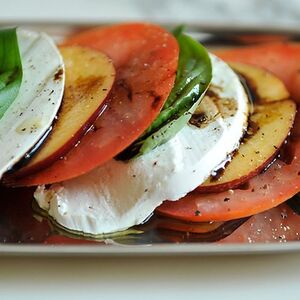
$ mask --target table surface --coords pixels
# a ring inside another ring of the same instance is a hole
[[[91,258],[80,257],[70,258],[4,257],[0,258],[0,299],[100,299],[159,299],[182,299],[200,295],[204,299],[280,299],[287,296],[290,300],[300,298],[300,254],[295,254],[198,257],[145,257],[119,258],[113,257]],[[19,20],[26,21],[99,21],[150,19],[156,20],[186,22],[188,21],[214,23],[254,24],[268,25],[273,24],[292,27],[300,25],[300,4],[298,0],[290,0],[288,5],[284,5],[284,1],[279,0],[261,1],[256,0],[248,1],[229,0],[191,1],[173,1],[167,0],[163,1],[113,0],[108,1],[60,0],[45,1],[41,6],[41,0],[11,1],[0,0],[0,14],[1,23]]]
[[[288,300],[299,299],[299,277],[300,273],[299,268],[300,254],[291,254],[287,255],[281,255],[214,257],[170,257],[108,258],[95,258],[91,259],[83,258],[0,258],[0,299],[101,299],[153,299],[201,299],[235,299],[257,299],[272,300],[281,299],[288,296]]]

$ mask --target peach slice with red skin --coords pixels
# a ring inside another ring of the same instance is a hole
[[[26,165],[12,175],[16,177],[21,177],[44,168],[48,166],[66,153],[76,145],[80,139],[92,125],[97,118],[105,109],[105,100],[113,84],[115,76],[115,70],[111,59],[101,52],[86,48],[77,46],[70,46],[66,47],[61,47],[60,50],[64,60],[66,72],[66,81],[63,101],[56,121],[50,134],[45,141],[37,151],[30,159]]]
[[[220,176],[211,177],[205,182],[197,188],[197,191],[205,193],[212,192],[219,192],[234,188],[242,184],[262,171],[272,160],[286,139],[293,125],[296,112],[296,104],[291,100],[285,100],[290,96],[281,80],[272,74],[262,69],[248,65],[237,63],[232,63],[231,67],[245,78],[251,89],[254,89],[255,95],[255,99],[252,116],[250,116],[248,132],[247,136],[242,142],[238,150],[235,154],[232,160],[222,171]]]
[[[262,103],[266,103],[288,99],[290,95],[284,83],[277,77],[268,71],[264,69],[250,65],[234,62],[230,62],[229,64],[233,70],[240,74],[246,79],[247,83],[252,91],[254,92],[255,100]]]

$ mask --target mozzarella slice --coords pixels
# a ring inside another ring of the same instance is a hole
[[[70,230],[92,234],[108,233],[123,230],[134,225],[142,223],[163,200],[178,200],[194,189],[208,177],[214,168],[227,158],[228,154],[236,148],[247,124],[248,110],[248,100],[243,87],[235,73],[223,62],[214,56],[211,56],[213,67],[213,75],[211,97],[205,97],[194,115],[201,111],[210,120],[201,126],[187,125],[172,139],[149,153],[129,162],[111,160],[104,165],[84,175],[74,179],[53,185],[48,189],[42,186],[38,187],[35,193],[35,197],[40,207],[46,211],[57,222]],[[230,103],[230,109],[225,105]]]
[[[25,155],[40,139],[51,125],[56,115],[62,100],[64,85],[64,67],[62,58],[57,48],[53,42],[46,34],[26,31],[18,29],[17,34],[22,63],[23,69],[23,77],[19,93],[17,97],[5,113],[0,122],[0,147],[1,151],[0,160],[0,177]]]

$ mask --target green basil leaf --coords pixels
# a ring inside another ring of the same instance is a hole
[[[22,66],[18,43],[17,37],[16,28],[8,29],[0,30],[0,120],[5,112],[9,107],[18,95],[20,87],[22,80]]]
[[[117,159],[129,159],[146,153],[158,146],[166,142],[173,137],[186,125],[195,109],[199,104],[212,78],[212,67],[208,52],[201,44],[190,37],[182,33],[183,27],[180,27],[175,30],[175,36],[178,42],[180,50],[177,73],[174,86],[160,113],[154,121],[142,135],[130,146],[117,156]]]

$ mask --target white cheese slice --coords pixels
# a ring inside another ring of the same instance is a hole
[[[51,125],[56,115],[61,103],[63,95],[65,76],[63,60],[57,48],[49,36],[43,33],[39,33],[18,29],[17,34],[22,63],[23,69],[23,77],[19,93],[17,97],[0,120],[0,177],[25,155],[40,139]]]
[[[213,169],[223,161],[237,146],[247,124],[248,112],[248,99],[242,86],[236,74],[223,62],[212,55],[213,73],[212,83],[218,96],[211,105],[218,112],[211,122],[202,127],[187,125],[172,139],[165,144],[138,158],[129,162],[111,160],[104,165],[80,177],[54,185],[47,189],[42,186],[38,187],[35,193],[35,197],[40,207],[48,212],[51,217],[61,225],[71,230],[88,234],[99,234],[119,231],[143,222],[163,200],[178,200],[194,189],[210,175]],[[219,101],[223,102],[234,101],[235,110],[227,116],[218,109]]]

